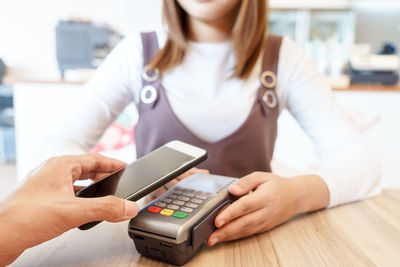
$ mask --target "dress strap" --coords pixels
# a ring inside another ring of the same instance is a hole
[[[283,38],[280,36],[272,35],[268,35],[265,48],[264,51],[264,55],[262,67],[263,72],[266,71],[270,71],[276,74],[275,75],[279,74],[278,73],[278,66],[280,50]]]
[[[141,33],[142,47],[143,61],[142,80],[142,84],[143,88],[140,93],[140,98],[139,111],[144,108],[153,108],[157,102],[159,98],[161,87],[160,74],[158,69],[150,69],[147,67],[150,62],[159,50],[159,47],[156,32],[151,32]]]
[[[143,50],[143,67],[147,66],[150,62],[151,60],[159,50],[158,42],[156,32],[152,31],[154,32],[145,32],[141,33],[141,37]]]
[[[265,43],[261,74],[260,79],[262,86],[259,92],[259,99],[263,104],[265,114],[268,112],[268,109],[275,109],[278,105],[278,99],[275,91],[277,84],[278,67],[280,50],[283,38],[280,36],[268,35]]]

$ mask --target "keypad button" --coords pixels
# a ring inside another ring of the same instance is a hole
[[[167,204],[162,202],[158,202],[154,204],[157,206],[163,208],[167,206]]]
[[[166,216],[170,216],[175,212],[173,210],[167,209],[163,209],[160,213],[161,215]]]
[[[176,200],[172,202],[174,203],[172,204],[180,205],[181,206],[185,204],[185,202],[184,201]]]
[[[168,198],[172,199],[176,199],[177,197],[177,195],[171,194],[167,196],[169,197]]]
[[[175,195],[181,195],[184,193],[182,191],[176,190],[173,192]]]
[[[171,203],[172,201],[172,199],[168,198],[166,198],[162,200],[163,202],[167,203]]]
[[[181,196],[177,198],[180,200],[184,201],[188,201],[191,199],[189,197]]]
[[[196,198],[203,200],[206,200],[208,197],[206,195],[200,194],[202,195],[196,195]]]
[[[185,192],[184,194],[183,192],[183,196],[190,197],[194,197],[195,195],[194,194],[189,192]]]
[[[171,204],[167,206],[168,209],[175,210],[179,210],[180,207],[176,205],[172,204]]]
[[[186,206],[190,208],[195,208],[193,209],[198,208],[198,205],[193,203],[192,203],[186,203]]]
[[[148,212],[153,213],[158,213],[162,210],[161,209],[160,207],[152,206],[148,208]]]
[[[180,219],[183,219],[187,217],[188,215],[188,213],[182,212],[175,212],[173,217]]]
[[[191,208],[186,207],[182,207],[181,210],[181,211],[189,213],[193,212],[193,209]]]
[[[202,200],[198,199],[193,199],[190,201],[197,204],[201,204],[204,202]]]

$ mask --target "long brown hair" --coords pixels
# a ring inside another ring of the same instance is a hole
[[[234,68],[232,77],[237,77],[243,79],[247,78],[253,69],[262,50],[263,45],[267,28],[267,0],[241,0],[238,14],[232,28],[232,36],[233,46],[236,58],[236,64]],[[176,0],[163,0],[163,20],[168,28],[168,38],[164,47],[157,53],[148,66],[151,70],[158,68],[161,73],[178,65],[183,61],[187,50],[188,34],[186,27],[186,13]]]

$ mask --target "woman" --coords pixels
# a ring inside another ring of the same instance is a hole
[[[354,132],[339,110],[325,81],[302,50],[287,37],[282,38],[268,35],[266,27],[266,0],[163,0],[164,28],[151,33],[139,34],[127,38],[113,51],[88,84],[85,93],[67,122],[65,132],[68,137],[66,148],[68,152],[85,152],[95,144],[107,127],[128,104],[134,101],[139,114],[139,120],[135,132],[138,158],[172,139],[178,139],[208,149],[210,158],[200,167],[213,173],[243,178],[231,187],[231,193],[243,197],[222,212],[214,222],[219,229],[207,240],[209,245],[240,238],[271,229],[296,215],[361,199],[379,193],[379,166],[365,146],[358,134]],[[282,178],[271,173],[270,163],[277,133],[277,117],[284,108],[288,109],[315,143],[321,159],[321,167],[308,174],[290,178]]]

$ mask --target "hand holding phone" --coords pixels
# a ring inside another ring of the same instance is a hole
[[[84,223],[98,219],[102,219],[112,222],[124,221],[135,216],[137,212],[137,207],[135,203],[114,197],[110,197],[91,199],[82,199],[75,196],[72,185],[76,180],[83,180],[98,174],[110,173],[126,165],[125,163],[96,154],[84,154],[86,155],[54,157],[44,162],[33,171],[27,175],[25,182],[16,190],[0,203],[0,266],[7,266],[25,250],[54,238]]]
[[[92,184],[77,192],[75,196],[84,198],[101,197],[109,195],[113,195],[117,197],[134,201],[138,200],[162,186],[195,166],[207,158],[207,152],[203,149],[178,141],[172,141],[141,158],[129,165]],[[82,230],[88,230],[100,222],[94,222],[78,227]]]

